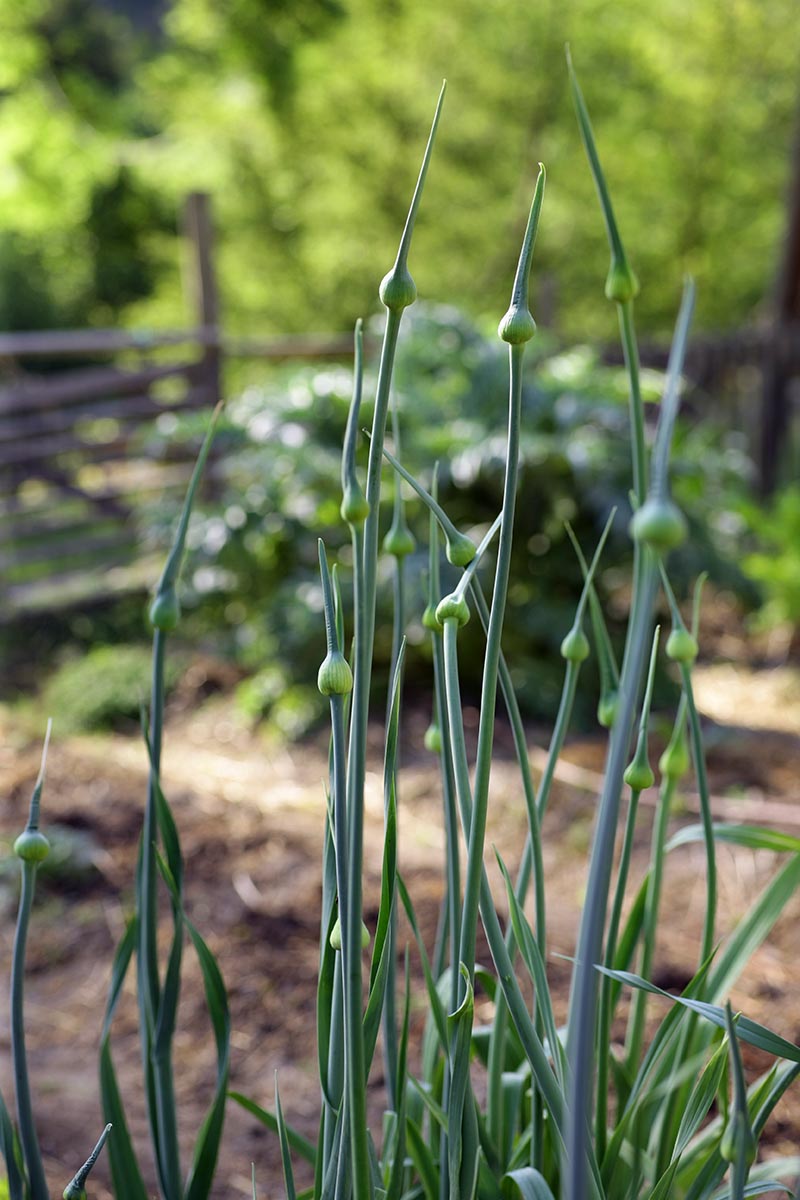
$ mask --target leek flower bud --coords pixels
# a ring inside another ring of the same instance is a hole
[[[589,656],[590,650],[588,639],[582,629],[578,626],[574,626],[561,642],[560,653],[567,661],[579,664]]]
[[[743,1113],[734,1108],[730,1115],[719,1144],[719,1154],[727,1163],[735,1163],[741,1154],[744,1164],[749,1168],[754,1163],[757,1156],[757,1142],[749,1121]]]
[[[424,745],[426,749],[432,753],[439,753],[442,748],[442,737],[440,727],[433,721],[424,734]]]
[[[684,516],[673,502],[668,499],[650,496],[634,515],[630,524],[630,533],[636,541],[643,542],[662,555],[680,545],[685,538],[687,529]]]
[[[343,654],[336,649],[327,654],[319,669],[317,682],[318,688],[322,695],[347,695],[353,688],[353,678],[351,669]]]
[[[666,644],[666,655],[672,660],[682,664],[691,665],[698,655],[698,644],[696,639],[684,626],[678,626],[672,630]]]
[[[424,610],[421,618],[423,627],[434,633],[441,634],[443,627],[436,614],[436,607],[429,603]]]
[[[536,332],[536,323],[527,307],[523,305],[512,304],[501,320],[498,327],[498,333],[501,339],[507,343],[513,345],[523,344],[532,339]]]
[[[618,692],[615,690],[602,694],[597,709],[597,718],[600,725],[604,728],[611,728],[616,717],[619,701]]]
[[[337,917],[331,932],[329,941],[331,946],[334,950],[341,951],[342,946],[341,929],[340,919]],[[367,927],[363,921],[361,923],[361,941],[362,949],[366,949],[369,945],[370,941],[370,935]]]
[[[435,614],[437,619],[443,627],[447,620],[454,619],[460,628],[469,621],[469,609],[464,597],[454,592],[443,598],[437,606]]]
[[[640,288],[638,278],[624,257],[613,257],[605,284],[605,294],[607,299],[622,304],[632,300],[638,295]]]
[[[641,738],[639,742],[633,759],[626,769],[623,777],[626,784],[634,791],[641,792],[653,786],[655,777],[648,760],[645,740]]]
[[[14,853],[24,862],[32,864],[39,864],[47,858],[50,848],[50,843],[46,836],[38,830],[26,829],[14,841]]]
[[[457,532],[447,537],[445,551],[448,561],[458,567],[466,567],[475,557],[477,551],[473,541],[466,535]]]
[[[363,491],[356,482],[349,481],[344,491],[340,511],[341,518],[352,527],[358,527],[362,525],[369,514],[370,506]]]
[[[659,762],[659,770],[662,776],[676,782],[685,775],[689,768],[690,760],[688,746],[685,736],[681,733],[678,737],[671,740],[660,757]]]
[[[383,541],[383,548],[384,552],[398,559],[405,557],[413,553],[416,547],[416,542],[410,530],[403,520],[395,519],[386,534]]]
[[[152,627],[162,632],[173,632],[179,622],[181,609],[175,588],[170,584],[166,590],[158,592],[152,601],[149,611],[149,617]]]
[[[413,278],[404,263],[400,266],[397,262],[383,279],[380,285],[379,293],[381,301],[387,309],[398,312],[414,303],[417,295],[417,290]]]

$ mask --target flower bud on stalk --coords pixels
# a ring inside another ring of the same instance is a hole
[[[589,656],[590,650],[588,639],[582,629],[578,626],[573,626],[561,643],[560,652],[563,658],[576,664],[583,662]]]
[[[646,746],[642,743],[637,749],[635,756],[624,772],[624,781],[634,791],[641,792],[653,786],[654,780],[654,774],[647,758]]]
[[[630,302],[638,295],[640,288],[638,278],[628,263],[623,253],[621,257],[618,253],[612,259],[605,285],[605,294],[608,299],[619,304],[624,304]]]
[[[659,770],[662,776],[675,782],[681,779],[689,769],[690,761],[689,752],[685,734],[681,731],[677,736],[673,736],[659,759]]]
[[[465,599],[455,592],[443,598],[437,607],[435,617],[443,627],[447,620],[455,620],[459,627],[463,627],[469,620],[469,609]]]
[[[667,656],[673,661],[690,666],[697,657],[699,649],[696,638],[682,625],[672,629],[665,648]]]
[[[476,552],[475,543],[466,535],[457,532],[446,537],[445,553],[449,563],[459,567],[465,567],[474,559]]]
[[[160,591],[155,595],[149,610],[149,619],[153,628],[163,632],[173,632],[179,623],[181,608],[174,586],[170,586],[164,591]]]
[[[619,698],[617,690],[611,690],[601,696],[597,710],[597,718],[600,725],[604,728],[612,728],[619,706]]]
[[[346,486],[340,508],[340,514],[343,520],[351,526],[358,527],[362,525],[369,514],[370,506],[363,491],[355,479]]]
[[[16,838],[14,845],[14,853],[24,862],[31,864],[39,864],[47,858],[50,848],[50,843],[46,836],[38,830],[27,829]]]
[[[424,735],[424,745],[427,750],[432,753],[439,753],[442,748],[442,738],[441,731],[437,723],[432,722],[429,726]]]
[[[333,650],[328,652],[319,669],[317,682],[319,691],[326,696],[338,695],[342,696],[347,694],[352,690],[353,684],[352,670],[340,650]]]
[[[413,553],[416,548],[416,542],[410,530],[402,517],[395,519],[386,534],[383,541],[383,548],[384,552],[396,558],[401,559]]]
[[[666,497],[650,496],[632,518],[630,528],[631,535],[636,541],[644,543],[660,554],[664,554],[675,548],[685,540],[687,530],[685,518],[675,504]]]
[[[331,932],[329,941],[332,949],[339,951],[342,949],[342,943],[340,919],[337,917]],[[361,941],[362,949],[366,949],[370,943],[370,936],[368,928],[362,920],[361,925]]]
[[[443,627],[436,614],[437,610],[434,605],[428,604],[424,610],[421,618],[423,627],[427,629],[432,633],[441,634]]]

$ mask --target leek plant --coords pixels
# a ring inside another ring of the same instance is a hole
[[[49,856],[50,842],[40,828],[40,809],[52,722],[48,721],[40,767],[31,797],[26,827],[14,842],[14,852],[21,865],[21,889],[12,957],[10,1029],[17,1121],[15,1126],[0,1092],[0,1144],[6,1168],[9,1200],[48,1200],[49,1195],[34,1117],[32,1096],[27,1063],[24,1012],[24,976],[27,941],[38,867]],[[104,1129],[92,1153],[63,1191],[64,1200],[86,1200],[85,1182],[101,1151],[111,1129],[110,1123]]]
[[[670,455],[694,296],[691,281],[684,285],[655,434],[647,439],[633,311],[638,287],[616,220],[584,99],[570,61],[569,77],[581,135],[598,193],[612,255],[605,295],[617,306],[630,400],[632,588],[626,641],[618,665],[595,586],[609,530],[623,518],[612,511],[595,547],[583,547],[569,531],[585,582],[561,647],[565,675],[544,771],[534,780],[502,636],[510,584],[526,347],[537,330],[528,302],[537,230],[545,218],[545,167],[539,167],[507,310],[497,332],[508,348],[508,406],[504,485],[500,511],[478,544],[455,525],[439,501],[436,463],[412,471],[402,458],[401,417],[392,392],[394,358],[404,312],[417,297],[408,262],[444,98],[442,89],[394,264],[380,285],[385,327],[373,404],[365,480],[357,459],[364,380],[361,324],[356,326],[354,386],[342,451],[342,518],[350,532],[352,575],[344,581],[319,542],[325,646],[317,684],[329,703],[331,727],[323,851],[317,1022],[321,1121],[315,1144],[288,1123],[276,1084],[274,1113],[235,1092],[231,1096],[277,1134],[288,1200],[720,1200],[788,1189],[782,1180],[800,1172],[800,1159],[758,1162],[758,1140],[777,1102],[800,1072],[800,1049],[729,1005],[732,986],[800,884],[800,839],[750,826],[713,822],[692,672],[699,641],[700,583],[687,629],[670,580],[670,553],[686,536],[686,522],[670,497]],[[144,1087],[158,1188],[162,1200],[206,1200],[212,1189],[227,1096],[231,1026],[225,989],[215,958],[185,911],[181,843],[161,782],[165,650],[180,619],[179,580],[192,504],[220,414],[214,414],[150,611],[153,639],[151,703],[143,724],[150,769],[136,876],[136,907],[116,953],[101,1040],[100,1081],[106,1127],[93,1153],[64,1191],[65,1200],[83,1200],[87,1176],[107,1138],[114,1192],[118,1200],[146,1200],[149,1194],[130,1135],[110,1049],[113,1020],[130,963],[135,959]],[[413,548],[401,488],[411,488],[429,515],[427,596],[421,620],[432,641],[433,720],[425,742],[439,757],[446,856],[436,945],[425,945],[409,888],[397,867],[403,802],[398,767],[406,628],[411,605],[402,564]],[[567,1025],[558,1027],[548,977],[548,895],[541,828],[586,660],[595,650],[603,689],[597,719],[609,735],[573,968]],[[17,1123],[0,1096],[0,1136],[11,1200],[48,1200],[25,1054],[23,991],[25,952],[37,870],[49,847],[38,825],[45,754],[24,830],[14,845],[23,874],[11,979],[11,1028]],[[368,930],[362,912],[364,799],[381,547],[393,561],[393,647],[383,766],[385,834],[378,919]],[[216,1083],[188,1172],[181,1162],[172,1053],[187,936],[199,960],[217,1059]],[[667,856],[702,842],[705,856],[704,918],[694,975],[681,996],[667,995],[651,980]],[[528,829],[516,875],[497,854],[504,895],[494,896],[486,869],[486,834],[495,722],[499,698],[510,723]],[[661,641],[679,676],[681,692],[670,740],[659,761],[659,790],[646,875],[632,879],[632,848],[640,817],[640,795],[656,783],[649,752],[653,683]],[[716,846],[719,841],[787,856],[726,940],[718,942]],[[470,762],[461,697],[458,634],[474,618],[486,633],[476,754]],[[410,1063],[410,951],[398,944],[407,925],[420,958],[429,1012],[416,1071]],[[670,835],[671,802],[691,765],[701,799],[701,821]],[[381,1037],[386,1103],[379,1128],[370,1102],[373,1067]],[[747,1081],[740,1043],[766,1050],[776,1061],[762,1075]],[[490,1027],[475,1025],[475,988],[481,987],[495,1005]],[[623,1044],[613,1041],[623,987],[633,989]],[[381,492],[386,477],[394,486],[391,524],[381,541]],[[298,1156],[313,1168],[313,1186],[299,1192],[293,1170]],[[673,626],[664,640],[654,616],[660,594]],[[491,954],[491,969],[475,958],[479,921]],[[165,957],[158,951],[160,919],[168,912],[172,931]],[[651,1037],[653,995],[669,1004]]]
[[[395,264],[379,288],[386,314],[364,482],[356,458],[363,387],[361,327],[356,327],[354,387],[342,457],[342,516],[351,531],[352,573],[346,588],[319,545],[327,651],[317,680],[331,712],[330,775],[327,788],[317,1025],[321,1102],[319,1138],[314,1145],[291,1127],[277,1098],[274,1114],[237,1095],[239,1101],[279,1135],[287,1196],[298,1196],[292,1160],[299,1155],[314,1168],[314,1183],[303,1195],[316,1200],[552,1200],[707,1199],[758,1194],[799,1170],[797,1158],[758,1164],[757,1140],[778,1099],[800,1071],[800,1049],[723,1004],[747,960],[769,931],[800,880],[800,841],[754,828],[716,825],[712,819],[691,668],[698,651],[699,587],[691,632],[685,626],[669,580],[669,554],[686,536],[685,520],[670,497],[670,453],[694,298],[691,280],[684,286],[655,434],[648,438],[640,385],[633,303],[639,288],[617,224],[584,99],[570,61],[568,77],[612,252],[605,295],[617,306],[630,398],[632,590],[625,650],[618,666],[594,584],[614,512],[595,548],[575,546],[585,580],[572,625],[563,638],[564,679],[560,707],[542,777],[534,781],[502,636],[514,526],[525,348],[537,329],[529,308],[529,283],[539,219],[546,220],[544,167],[540,168],[500,337],[508,346],[508,416],[502,509],[479,545],[455,526],[437,499],[437,464],[419,464],[427,484],[402,460],[401,414],[392,404],[392,368],[403,313],[417,295],[409,269],[411,239],[443,102],[440,96]],[[412,547],[400,487],[410,487],[430,514],[426,605],[420,618],[432,641],[434,703],[426,745],[439,756],[446,859],[436,946],[424,945],[409,888],[397,868],[397,844],[402,826],[402,778],[397,771],[404,637],[409,606],[401,564]],[[597,719],[608,732],[608,748],[574,960],[567,1026],[557,1027],[547,969],[547,893],[540,832],[584,664],[594,647],[603,687]],[[394,560],[393,666],[385,729],[384,786],[385,840],[378,921],[369,932],[362,919],[364,781],[376,614],[382,481],[391,470],[394,512],[382,547]],[[697,839],[706,847],[705,916],[695,975],[648,1040],[653,969],[666,857]],[[488,796],[498,691],[511,726],[529,831],[515,878],[498,855],[506,895],[493,896],[485,867]],[[789,857],[727,939],[718,946],[715,844],[721,839],[744,846],[771,845]],[[643,879],[631,879],[631,851],[640,816],[639,796],[656,782],[649,756],[650,707],[661,641],[680,674],[681,695],[669,744],[659,762],[660,786],[648,869]],[[459,683],[459,630],[472,618],[484,625],[485,643],[476,757],[469,761]],[[402,908],[422,963],[429,1013],[418,1072],[410,1069],[408,960],[402,987],[396,938]],[[701,797],[701,822],[669,838],[671,802],[691,763]],[[382,1025],[386,1104],[381,1128],[372,1122],[367,1090]],[[741,1067],[742,1041],[773,1053],[776,1064],[749,1084]],[[611,1041],[623,987],[635,991],[622,1047]],[[479,984],[495,1003],[491,1027],[476,1028],[474,995]],[[477,965],[475,937],[481,921],[494,969]],[[673,624],[665,640],[654,627],[660,593]],[[476,1088],[473,1066],[485,1068],[485,1086]]]
[[[152,688],[149,720],[143,716],[143,732],[149,758],[149,776],[136,876],[136,908],[116,953],[101,1040],[100,1083],[104,1112],[115,1127],[115,1138],[108,1144],[115,1196],[129,1200],[147,1200],[148,1193],[129,1132],[111,1053],[111,1026],[128,967],[135,954],[143,1074],[149,1124],[159,1189],[163,1200],[205,1200],[211,1189],[223,1126],[229,1067],[230,1020],[225,986],[213,955],[183,908],[183,864],[177,828],[161,786],[160,771],[164,714],[164,663],[168,635],[176,629],[180,618],[178,585],[192,505],[221,412],[216,408],[192,475],[175,537],[148,613],[153,630]],[[217,1079],[208,1111],[197,1136],[192,1164],[185,1179],[181,1168],[172,1051],[180,992],[183,949],[187,935],[199,960],[217,1055]],[[157,949],[159,918],[159,876],[169,902],[172,936],[163,977]]]

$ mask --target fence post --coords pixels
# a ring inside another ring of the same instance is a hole
[[[208,193],[194,192],[188,195],[185,203],[184,224],[186,236],[191,246],[191,285],[195,310],[206,339],[201,359],[201,385],[206,392],[213,407],[221,397],[221,360],[218,293],[213,259],[214,245],[214,235],[211,214],[211,202]]]

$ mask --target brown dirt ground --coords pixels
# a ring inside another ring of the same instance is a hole
[[[228,698],[200,702],[184,692],[169,714],[162,775],[179,826],[186,863],[187,908],[217,955],[228,987],[233,1021],[231,1086],[271,1108],[277,1070],[286,1115],[306,1136],[315,1136],[318,1108],[314,1030],[325,740],[279,748],[245,725]],[[135,736],[114,735],[53,740],[43,804],[43,825],[76,838],[87,862],[83,875],[41,884],[31,932],[26,998],[30,1064],[42,1147],[54,1194],[59,1194],[101,1128],[95,1063],[111,957],[131,904],[131,889],[146,780],[145,750]],[[700,671],[697,695],[708,725],[709,764],[715,809],[720,817],[766,821],[800,834],[797,780],[800,721],[800,676],[796,671],[760,672],[721,666]],[[559,955],[572,952],[603,752],[600,739],[570,741],[543,828],[550,922],[550,971],[559,1018],[564,1016],[570,967]],[[430,945],[436,921],[443,849],[436,771],[421,746],[427,717],[412,711],[406,723],[400,788],[401,862]],[[795,898],[736,990],[733,1003],[793,1041],[800,1039],[800,899]],[[665,922],[657,953],[655,979],[666,987],[686,982],[696,962],[703,888],[702,850],[690,847],[670,857],[664,901]],[[188,951],[175,1055],[185,1162],[213,1085],[214,1057],[198,971]],[[276,1140],[234,1104],[229,1105],[215,1197],[250,1194],[250,1163],[255,1162],[261,1196],[282,1195]],[[23,825],[40,752],[17,720],[0,708],[0,837],[11,840]],[[493,772],[489,838],[513,866],[524,839],[524,813],[507,731],[497,726],[498,762]],[[129,989],[115,1024],[115,1060],[148,1182],[153,1183],[142,1098],[135,1004]],[[723,848],[720,856],[720,931],[729,930],[777,866],[776,855]],[[382,798],[376,729],[367,795],[365,916],[369,924],[376,917],[381,848]],[[800,1096],[785,1099],[771,1124],[767,1152],[797,1152],[800,1141]],[[14,876],[7,873],[1,897],[0,944],[5,964],[10,963],[15,895]],[[4,967],[0,980],[0,1084],[9,1096],[8,976]],[[633,873],[638,879],[647,857],[652,798],[645,795]],[[109,1197],[106,1163],[102,1159],[93,1177],[96,1196]],[[531,730],[532,762],[540,766],[546,731]],[[413,1030],[418,1036],[425,1019],[424,995],[414,1001]],[[491,1018],[491,1004],[478,997],[478,1020]],[[688,819],[697,800],[690,793],[678,821]],[[373,1085],[376,1112],[382,1099],[379,1068]],[[753,1053],[747,1065],[762,1070],[766,1061]]]

